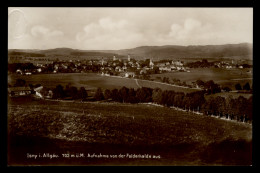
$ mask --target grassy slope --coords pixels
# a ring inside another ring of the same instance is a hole
[[[252,80],[248,79],[248,78],[252,78],[252,73],[247,73],[248,70],[253,70],[251,69],[232,69],[226,70],[228,69],[208,68],[199,68],[197,69],[190,69],[191,73],[183,72],[165,73],[161,74],[151,75],[154,79],[157,77],[161,77],[161,78],[165,77],[169,77],[170,79],[175,78],[179,79],[188,83],[194,82],[199,79],[204,81],[212,80],[215,82],[224,86],[228,86],[233,89],[235,89],[235,84],[239,83],[243,85],[247,82],[249,82],[251,86],[252,82]],[[234,80],[236,79],[244,79],[242,80]]]
[[[160,165],[210,165],[214,164],[227,165],[246,165],[251,164],[251,154],[252,126],[246,124],[226,121],[204,116],[175,111],[168,108],[158,107],[147,105],[139,105],[108,103],[82,103],[46,101],[25,103],[23,100],[22,104],[17,102],[8,104],[9,112],[8,118],[10,136],[14,136],[11,140],[11,158],[9,163],[18,164],[69,164],[106,165],[104,164],[143,165],[151,164]],[[162,159],[148,160],[136,159],[124,160],[120,159],[108,160],[96,159],[71,160],[47,161],[35,160],[35,161],[24,159],[25,153],[30,151],[35,153],[42,152],[49,152],[64,153],[71,152],[82,152],[89,153],[96,152],[117,154],[122,153],[144,153],[160,155]]]
[[[234,99],[239,97],[240,96],[245,97],[243,98],[249,99],[252,95],[253,94],[245,93],[238,93],[226,92],[222,92],[220,93],[213,94],[209,95],[206,95],[206,99],[207,98],[212,96],[215,97],[219,96],[227,98],[227,97],[232,96]]]
[[[57,74],[43,74],[27,76],[23,75],[16,75],[16,74],[8,76],[8,83],[13,84],[15,83],[16,79],[20,78],[25,80],[28,84],[41,84],[46,87],[49,87],[54,88],[59,84],[63,85],[64,87],[69,83],[73,86],[80,87],[82,86],[87,88],[88,89],[97,89],[95,88],[100,87],[103,89],[112,89],[116,88],[119,89],[124,86],[137,89],[138,87],[135,80],[133,79],[124,78],[108,76],[102,76],[97,74],[91,73],[61,73]],[[155,83],[151,81],[144,81],[138,80],[140,85],[144,87],[156,88],[157,87],[164,89],[180,91],[189,92],[195,91],[191,89],[181,89],[178,87]]]

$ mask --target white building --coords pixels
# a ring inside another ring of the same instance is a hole
[[[115,55],[113,57],[113,61],[116,61],[117,59]]]
[[[153,70],[154,62],[153,64],[152,59],[150,59],[149,67],[150,66]]]

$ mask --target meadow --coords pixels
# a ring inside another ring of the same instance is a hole
[[[215,97],[220,96],[225,98],[230,97],[234,98],[234,99],[239,97],[241,96],[247,99],[249,99],[252,95],[253,97],[253,94],[247,93],[238,93],[234,92],[236,93],[232,92],[220,92],[222,93],[217,93],[209,95],[207,95],[205,96],[206,100],[207,98],[212,96]]]
[[[187,84],[191,84],[191,82],[194,82],[199,79],[205,82],[211,80],[215,81],[214,82],[223,86],[227,86],[231,88],[233,90],[235,90],[235,84],[240,83],[242,86],[248,82],[252,86],[252,69],[237,69],[239,68],[234,69],[230,69],[210,68],[197,68],[195,69],[190,69],[190,72],[176,72],[157,74],[151,75],[152,80],[158,78],[156,77],[161,77],[161,78],[165,77],[169,77],[170,80],[174,78],[179,79],[183,82],[185,81]],[[251,72],[247,72],[250,71],[251,71]]]
[[[56,101],[44,100],[34,101],[30,99],[26,100],[19,98],[9,100],[8,109],[8,131],[9,147],[8,152],[9,156],[8,164],[15,165],[251,165],[252,149],[252,126],[249,124],[230,121],[184,112],[177,111],[169,108],[150,105],[138,104],[124,104],[101,102],[94,102]],[[86,157],[81,159],[72,158],[68,159],[64,158],[56,159],[30,159],[26,158],[26,153],[42,153],[44,152],[60,154],[65,153],[93,153],[112,154],[116,155],[129,153],[130,154],[148,154],[160,156],[160,159],[120,159],[90,158]]]
[[[25,75],[12,74],[8,75],[8,84],[9,82],[12,86],[18,78],[25,80],[27,84],[34,84],[32,85],[40,84],[45,87],[54,88],[60,83],[64,87],[69,84],[78,88],[80,87],[84,87],[88,90],[94,90],[99,87],[103,89],[110,89],[110,90],[115,88],[119,89],[124,86],[128,88],[132,88],[136,89],[140,87],[145,87],[154,88],[158,87],[164,90],[172,90],[186,92],[192,92],[197,90],[186,88],[186,89],[176,86],[150,81],[141,80],[137,79],[138,83],[137,85],[136,79],[128,78],[124,78],[116,76],[103,76],[99,74],[93,73],[59,73],[57,74],[40,74],[27,76]]]

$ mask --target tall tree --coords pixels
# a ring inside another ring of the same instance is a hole
[[[122,101],[125,102],[127,102],[129,89],[124,86],[119,90],[119,93],[122,98]]]
[[[130,88],[128,93],[128,97],[127,102],[132,103],[137,103],[136,92],[133,88]]]
[[[242,88],[240,84],[238,82],[235,86],[235,89],[238,90],[242,90]]]
[[[101,87],[97,88],[96,93],[95,91],[94,99],[98,101],[105,99],[104,98],[104,96],[101,88],[99,88]]]
[[[113,89],[111,92],[111,96],[112,100],[116,101],[121,102],[121,98],[120,98],[118,93],[118,89]]]
[[[104,92],[104,99],[108,100],[109,99],[112,97],[111,91],[108,89],[107,88]]]
[[[225,98],[220,96],[217,96],[215,99],[216,108],[217,112],[219,115],[223,115],[225,112]]]
[[[249,92],[250,88],[250,84],[248,82],[243,86],[243,90],[248,90]]]
[[[14,85],[16,87],[22,87],[26,85],[26,81],[22,79],[16,79],[16,81]]]
[[[162,103],[161,102],[162,96],[162,90],[160,88],[156,88],[153,90],[152,97],[153,102],[154,102],[158,104]]]
[[[232,95],[230,95],[226,98],[225,103],[225,113],[228,114],[229,117],[232,118],[230,117],[234,114],[233,110],[234,104],[234,99]]]
[[[245,112],[247,116],[247,120],[252,121],[253,119],[253,96],[251,96],[247,101],[246,107],[245,108]]]
[[[204,88],[205,83],[201,80],[199,78],[196,82],[197,85],[202,88],[203,86]]]
[[[165,95],[166,99],[165,97],[166,101],[166,105],[169,107],[175,105],[175,95],[176,95],[175,91],[171,90],[170,89],[167,93],[167,95]]]
[[[179,92],[175,94],[174,99],[174,106],[181,107],[183,107],[184,103],[183,102],[185,94],[183,92]]]
[[[71,99],[77,99],[78,95],[78,91],[76,87],[72,86],[71,86],[67,92],[68,92],[67,95],[71,97],[73,98]]]
[[[60,85],[57,85],[55,89],[53,91],[53,98],[57,99],[58,98],[64,98],[65,96],[65,92],[62,85],[58,84]]]
[[[168,90],[164,90],[161,95],[161,97],[160,104],[164,105],[168,105],[166,104],[169,103],[168,101],[169,91]]]
[[[78,92],[78,98],[83,99],[85,99],[88,95],[86,89],[84,87],[80,87],[80,88]]]
[[[152,90],[151,88],[143,87],[142,88],[138,88],[136,92],[136,96],[140,103],[141,102],[151,102],[152,100]]]
[[[207,81],[204,85],[206,90],[208,94],[212,94],[216,93],[221,92],[221,89],[219,85],[213,82],[215,81],[211,80],[209,81]]]

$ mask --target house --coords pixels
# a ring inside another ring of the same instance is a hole
[[[165,63],[157,63],[157,66],[160,67],[164,67],[165,65]]]
[[[227,69],[231,69],[233,67],[231,65],[227,65],[226,68]]]
[[[176,70],[178,68],[174,65],[172,65],[170,66],[171,70]]]
[[[43,88],[43,86],[39,86],[41,87],[34,88],[35,94],[37,97],[42,98],[43,98],[43,94],[42,96],[41,91]]]
[[[49,99],[53,97],[53,93],[52,90],[49,90],[45,96],[44,94],[44,97]]]
[[[127,68],[128,67],[124,66],[122,68],[123,71],[127,70]]]
[[[58,70],[59,68],[59,64],[55,64],[54,67],[55,70]]]
[[[136,64],[137,69],[140,69],[141,67],[141,66],[137,61]]]
[[[64,64],[61,64],[62,68],[64,69],[68,69],[68,66]]]
[[[170,62],[166,62],[165,64],[166,66],[170,65]]]
[[[51,98],[53,97],[53,93],[52,90],[49,89],[42,86],[38,86],[40,87],[34,88],[35,94],[34,96],[37,98],[45,99],[46,98]]]
[[[123,71],[121,67],[119,66],[118,66],[115,68],[116,69],[114,70],[119,72]]]
[[[159,70],[162,71],[171,71],[171,67],[170,66],[166,66],[164,67],[159,67]]]
[[[179,61],[173,62],[175,61],[172,61],[172,65],[179,66],[183,66],[183,63],[182,62],[178,60]]]
[[[91,60],[89,61],[88,61],[87,65],[93,65],[93,61]]]
[[[142,74],[146,74],[147,73],[146,69],[143,69],[141,70],[140,71],[141,76]]]
[[[29,88],[31,87],[10,87],[9,89],[8,87],[8,92],[9,96],[13,97],[26,96],[31,95],[32,93],[31,89]]]
[[[26,72],[25,75],[32,75],[32,73],[30,72]]]
[[[23,74],[22,70],[18,69],[16,71],[17,74],[21,74],[22,75]]]
[[[42,72],[42,70],[43,69],[39,68],[37,70],[38,73]]]
[[[133,72],[126,72],[125,75],[125,77],[130,78],[131,77],[135,77],[135,73]]]

